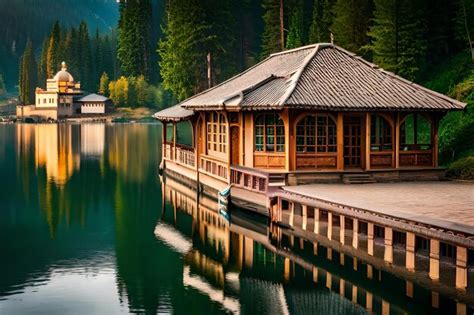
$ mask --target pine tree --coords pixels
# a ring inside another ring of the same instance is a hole
[[[361,0],[357,1],[349,0],[338,0],[333,7],[334,19],[331,29],[334,36],[335,43],[350,51],[358,53],[360,52],[360,48],[368,44],[368,39],[367,34],[371,17],[371,0]]]
[[[59,54],[60,48],[61,35],[61,31],[60,26],[58,21],[56,21],[53,26],[53,28],[49,39],[47,55],[47,78],[51,78],[55,75],[58,70],[59,66],[61,62]]]
[[[120,2],[120,18],[118,30],[118,38],[117,57],[120,63],[120,67],[122,74],[130,76],[137,76],[142,74],[148,78],[150,73],[150,47],[149,43],[151,38],[151,16],[152,8],[150,0],[131,0],[123,1]]]
[[[303,35],[304,37],[303,9],[303,5],[301,1],[297,1],[294,6],[291,13],[289,23],[289,31],[286,40],[286,48],[289,49],[296,48],[302,46],[304,43]]]
[[[263,0],[262,5],[264,12],[263,17],[264,27],[262,35],[261,56],[262,59],[267,57],[271,54],[282,50],[283,43],[281,41],[280,11],[280,0]]]
[[[6,95],[6,89],[4,81],[3,76],[4,75],[0,74],[0,96],[4,95],[5,93]]]
[[[26,45],[25,50],[20,60],[20,64],[19,97],[21,104],[27,105],[35,103],[35,90],[37,83],[37,66],[33,50],[31,41],[29,39]]]
[[[78,32],[78,37],[77,41],[78,45],[77,50],[78,48],[77,54],[79,63],[78,72],[78,76],[81,83],[81,87],[85,90],[95,90],[93,82],[91,82],[91,49],[89,35],[88,27],[85,22],[81,22]]]
[[[458,0],[458,7],[456,17],[456,38],[464,45],[462,46],[470,48],[472,61],[474,62],[474,1],[470,0]]]
[[[38,76],[37,74],[38,80],[38,86],[43,87],[41,88],[46,88],[47,72],[47,60],[48,46],[49,42],[48,38],[45,38],[43,42],[42,49],[39,62],[38,65]]]
[[[309,36],[309,42],[312,43],[326,42],[330,42],[331,38],[330,26],[332,25],[334,16],[332,10],[334,4],[334,0],[314,0],[313,7],[313,11],[312,20],[310,25]]]
[[[368,34],[372,39],[372,44],[366,47],[373,53],[374,62],[387,70],[401,75],[411,80],[414,80],[420,69],[424,64],[424,60],[427,42],[424,36],[426,32],[426,24],[423,13],[426,9],[422,7],[424,1],[416,0],[375,0],[374,23]]]
[[[99,94],[101,94],[105,96],[108,96],[109,94],[109,77],[106,72],[103,72],[101,78],[100,76],[99,90]]]

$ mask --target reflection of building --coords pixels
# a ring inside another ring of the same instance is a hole
[[[53,181],[59,185],[65,184],[75,171],[79,169],[80,165],[80,157],[79,152],[73,150],[72,127],[71,125],[58,125],[47,124],[35,126],[35,164],[37,168],[41,167],[45,167],[48,180]]]
[[[239,301],[238,312],[248,313],[297,314],[323,314],[342,313],[361,314],[367,311],[381,314],[396,313],[429,313],[438,311],[448,313],[466,310],[466,302],[471,303],[472,297],[463,296],[463,302],[453,303],[445,307],[439,302],[448,296],[454,301],[453,292],[442,286],[431,287],[418,276],[387,266],[382,259],[375,259],[366,255],[363,250],[347,252],[336,242],[320,235],[309,240],[295,234],[293,230],[273,226],[269,228],[266,221],[261,222],[244,212],[233,210],[230,225],[216,213],[217,205],[204,194],[199,194],[182,181],[167,176],[163,184],[163,195],[167,203],[171,204],[172,213],[168,212],[170,208],[165,203],[162,221],[173,223],[174,227],[170,224],[160,223],[156,226],[155,235],[161,240],[183,255],[185,264],[182,283],[197,290],[230,311],[235,312],[234,304],[223,305],[223,301]],[[184,230],[185,219],[176,212],[189,214],[192,218],[192,238],[177,231]]]
[[[99,158],[103,155],[104,151],[105,143],[105,124],[83,124],[80,126],[81,132],[81,154],[88,157],[94,157]]]

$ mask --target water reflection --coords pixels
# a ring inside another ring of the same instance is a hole
[[[160,156],[160,127],[156,125],[94,125],[0,125],[0,177],[5,180],[0,183],[0,241],[2,245],[0,264],[0,314],[107,314],[124,313],[227,314],[232,313],[309,314],[313,313],[330,314],[389,313],[451,313],[459,310],[472,311],[467,306],[432,290],[418,286],[415,280],[411,282],[344,254],[323,241],[311,242],[292,236],[289,231],[269,227],[266,220],[234,209],[230,223],[216,213],[216,203],[212,196],[198,193],[193,185],[166,175],[161,185],[157,172]]]

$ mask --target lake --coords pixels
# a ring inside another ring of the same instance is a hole
[[[156,124],[40,124],[0,124],[0,236],[1,248],[0,271],[0,314],[119,314],[124,313],[225,314],[232,313],[255,314],[364,314],[369,309],[376,313],[394,314],[453,313],[460,308],[472,313],[471,307],[457,302],[456,297],[446,296],[427,286],[422,286],[343,254],[334,249],[292,237],[283,237],[276,243],[265,219],[238,209],[233,209],[230,223],[217,214],[217,205],[212,196],[200,194],[195,187],[177,178],[158,176],[161,153],[161,126]]]

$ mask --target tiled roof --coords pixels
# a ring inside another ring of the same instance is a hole
[[[227,108],[254,109],[275,109],[287,106],[293,108],[310,108],[326,110],[440,110],[463,109],[465,104],[411,82],[384,70],[354,54],[332,44],[316,44],[275,54],[238,75],[214,87],[183,101],[179,105],[190,110],[207,110]]]
[[[155,113],[152,117],[161,121],[167,121],[176,122],[187,119],[188,118],[192,116],[193,116],[193,111],[185,109],[180,105],[177,105],[164,109],[159,112]]]
[[[80,99],[79,98],[79,102],[104,102],[109,100],[110,99],[102,95],[94,94],[90,94],[86,96]]]

